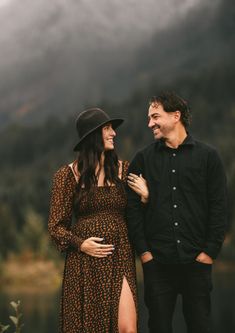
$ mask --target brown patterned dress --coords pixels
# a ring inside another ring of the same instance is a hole
[[[91,196],[83,198],[78,208],[74,206],[74,202],[76,182],[72,169],[67,165],[57,171],[54,177],[53,184],[49,220],[49,232],[60,251],[66,251],[66,256],[62,291],[60,321],[60,333],[118,333],[118,308],[123,280],[126,276],[136,305],[136,287],[135,266],[133,252],[128,240],[125,218],[126,194],[123,187],[115,186],[97,186]],[[112,255],[105,258],[96,258],[80,252],[80,244],[89,237],[105,237],[104,244],[114,244],[115,248]],[[122,181],[126,182],[128,163],[123,161],[122,176]],[[72,225],[72,215],[76,210],[76,222]]]

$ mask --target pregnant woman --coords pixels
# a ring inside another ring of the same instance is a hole
[[[59,169],[54,176],[49,217],[49,233],[60,251],[66,251],[61,303],[60,322],[60,333],[137,333],[137,315],[136,284],[134,255],[128,239],[125,215],[126,199],[125,185],[127,177],[128,162],[118,160],[114,147],[115,129],[124,121],[120,119],[112,119],[101,109],[93,108],[81,112],[76,121],[79,140],[74,150],[78,152],[78,157],[74,162]],[[72,216],[76,217],[72,225]]]

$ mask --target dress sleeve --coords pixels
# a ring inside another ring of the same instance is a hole
[[[122,164],[122,179],[125,183],[127,181],[128,171],[129,166],[129,162],[127,161],[123,161]]]
[[[74,248],[80,251],[80,246],[84,240],[80,238],[76,235],[71,232],[71,228],[73,209],[73,200],[76,186],[76,182],[68,166],[65,166],[58,170],[54,175],[51,196],[51,197],[48,226],[48,230],[51,237],[59,251],[64,252],[70,247]]]

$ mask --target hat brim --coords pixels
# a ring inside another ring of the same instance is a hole
[[[82,143],[86,137],[99,128],[104,126],[106,124],[111,123],[113,128],[114,129],[115,129],[121,125],[124,121],[124,119],[118,118],[113,118],[115,119],[110,119],[100,124],[85,134],[79,141],[74,148],[73,151],[78,151]]]

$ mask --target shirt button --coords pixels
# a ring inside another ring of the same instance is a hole
[[[174,158],[176,155],[176,153],[171,154],[173,155]]]
[[[175,173],[177,171],[174,169],[172,169],[172,173]]]
[[[175,208],[177,208],[177,205],[175,204],[172,206]]]
[[[178,226],[178,222],[175,222],[174,225],[177,226]]]
[[[179,240],[177,240],[178,245],[180,243],[182,242]]]
[[[176,190],[176,187],[174,185],[173,190]]]

